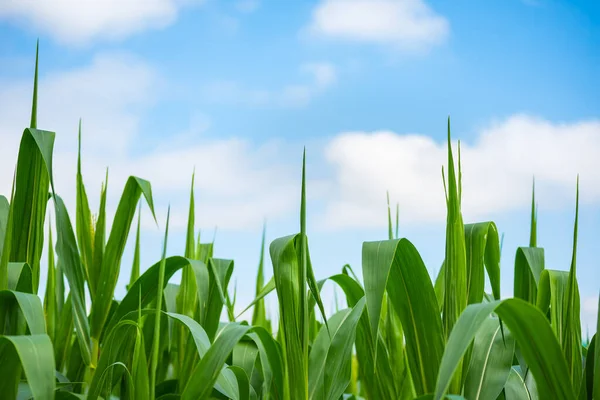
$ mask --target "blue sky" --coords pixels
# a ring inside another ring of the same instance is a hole
[[[240,308],[251,300],[263,220],[268,219],[268,239],[297,231],[302,147],[307,147],[310,246],[318,277],[330,276],[348,262],[360,272],[361,242],[386,238],[385,191],[400,204],[401,234],[414,242],[432,273],[437,272],[444,255],[444,207],[441,167],[445,163],[446,117],[451,115],[453,138],[462,140],[465,222],[493,220],[504,235],[502,293],[511,296],[515,249],[528,243],[531,179],[536,175],[539,207],[539,244],[546,248],[547,268],[567,270],[571,259],[576,175],[581,175],[581,196],[578,274],[582,300],[582,319],[593,331],[600,280],[596,253],[600,221],[600,81],[596,78],[600,61],[600,5],[592,1],[509,0],[484,2],[403,0],[234,1],[196,0],[19,2],[0,0],[0,167],[0,190],[9,191],[19,136],[28,119],[35,40],[40,37],[40,128],[57,131],[56,170],[58,188],[74,210],[74,177],[77,119],[83,118],[84,172],[93,207],[107,165],[110,169],[109,197],[113,211],[127,175],[134,174],[151,180],[155,192],[160,229],[144,213],[143,264],[148,266],[158,259],[166,204],[173,206],[173,229],[168,252],[182,252],[190,177],[196,167],[197,222],[206,238],[217,228],[217,256],[235,259]],[[122,268],[121,294],[129,272],[130,250]]]

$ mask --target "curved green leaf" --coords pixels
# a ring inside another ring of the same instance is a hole
[[[182,393],[182,399],[201,400],[209,398],[213,387],[219,376],[227,358],[239,340],[249,331],[250,327],[233,323],[229,324],[220,332],[215,341],[202,358],[192,373],[191,378],[188,382]]]
[[[424,264],[415,247],[406,239],[375,242],[364,242],[363,247],[363,273],[368,314],[371,321],[371,338],[377,337],[384,290],[388,292],[390,300],[399,316],[405,330],[406,350],[414,384],[417,395],[433,392],[444,345],[442,329],[435,292]]]
[[[53,195],[56,215],[57,241],[56,249],[65,274],[69,283],[74,324],[83,360],[87,366],[91,363],[91,344],[89,323],[86,311],[84,280],[84,273],[75,238],[72,225],[67,211],[63,201],[60,197]]]
[[[484,293],[485,278],[484,275],[484,265],[487,272],[491,284],[493,295],[496,300],[500,300],[500,249],[498,233],[496,225],[492,222],[483,222],[464,225],[466,247],[467,265],[467,280],[468,304],[478,303],[482,301]]]
[[[535,304],[537,298],[538,284],[541,278],[545,263],[544,256],[544,249],[533,247],[519,247],[516,252],[514,274],[514,297],[520,298],[533,304]]]
[[[544,315],[535,307],[520,299],[507,299],[507,300],[469,305],[461,315],[448,341],[440,367],[435,393],[435,399],[441,399],[448,389],[454,373],[459,365],[460,361],[484,322],[492,312],[496,313],[510,330],[519,346],[523,356],[535,378],[541,398],[547,399],[551,398],[574,399],[573,389],[571,385],[564,356],[558,343]]]
[[[55,133],[31,128],[26,128],[22,136],[19,151],[15,179],[14,196],[12,202],[13,214],[11,232],[10,256],[8,261],[15,262],[27,262],[32,270],[34,292],[38,293],[40,261],[44,238],[44,227],[49,190],[52,182],[52,154],[55,137]]]
[[[514,354],[515,342],[513,336],[505,330],[503,335],[501,326],[498,319],[491,317],[485,320],[475,337],[469,367],[464,386],[464,396],[469,399],[496,399],[504,387],[510,373]]]
[[[112,316],[105,329],[106,332],[110,332],[115,325],[125,316],[131,312],[137,310],[139,305],[143,308],[150,304],[156,297],[160,264],[160,260],[143,273],[128,291]],[[202,262],[194,260],[190,260],[183,257],[175,256],[166,258],[165,263],[165,269],[164,282],[165,286],[171,277],[180,269],[187,265],[192,265],[199,269]]]
[[[155,216],[152,195],[151,187],[149,182],[136,177],[130,177],[127,182],[117,208],[108,241],[105,248],[99,273],[101,278],[98,282],[96,296],[92,305],[91,320],[91,334],[97,344],[107,319],[120,270],[120,265],[130,228],[135,214],[138,201],[143,194],[153,216]]]
[[[52,345],[49,337],[45,334],[37,334],[28,336],[0,336],[0,377],[0,392],[3,398],[11,399],[17,397],[18,384],[23,371],[32,395],[34,399],[44,400],[53,398],[55,389],[54,360]]]
[[[45,334],[46,332],[45,322],[43,308],[40,300],[38,296],[33,294],[7,290],[2,290],[0,293],[0,329],[5,328],[4,317],[13,310],[15,305],[23,316],[29,330],[30,334],[34,335]]]
[[[530,400],[531,398],[527,387],[520,374],[516,372],[514,368],[511,368],[508,378],[504,387],[504,392],[505,400]]]

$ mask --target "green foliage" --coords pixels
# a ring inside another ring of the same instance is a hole
[[[394,220],[387,195],[387,240],[364,242],[362,250],[362,279],[346,264],[339,273],[317,282],[310,256],[306,222],[306,164],[303,156],[299,232],[273,240],[268,248],[274,274],[265,285],[266,240],[263,228],[254,299],[237,317],[234,313],[236,295],[230,296],[229,284],[234,273],[234,261],[213,257],[214,243],[201,243],[196,230],[194,174],[192,178],[184,256],[167,256],[168,213],[161,259],[150,267],[141,265],[141,197],[155,216],[150,182],[130,176],[121,195],[111,224],[106,220],[108,173],[100,191],[98,213],[92,215],[82,173],[81,122],[76,173],[75,226],[59,193],[54,189],[52,162],[54,133],[37,129],[37,56],[31,122],[22,134],[11,195],[0,197],[0,397],[8,399],[239,399],[243,400],[436,399],[600,399],[600,350],[596,336],[582,344],[576,262],[579,184],[577,188],[572,264],[568,270],[545,269],[544,249],[538,247],[535,191],[532,195],[530,245],[516,249],[513,299],[500,300],[500,239],[494,222],[462,223],[460,145],[456,170],[448,124],[448,174],[443,176],[447,211],[445,258],[434,282],[417,249],[408,239],[399,237],[399,205]],[[136,211],[137,217],[133,263],[125,297],[114,299],[123,255]],[[336,303],[336,312],[327,318],[320,293],[327,280],[342,292],[347,306]],[[38,295],[42,247],[48,248],[46,289],[43,304]],[[276,293],[280,321],[272,326],[264,297]],[[49,198],[54,205],[54,219],[46,213]],[[182,273],[181,282],[170,282],[178,270]],[[484,292],[488,280],[492,293]],[[251,319],[244,317],[252,307]],[[48,219],[48,235],[43,234]]]

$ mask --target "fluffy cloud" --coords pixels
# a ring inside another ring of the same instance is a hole
[[[390,45],[397,48],[410,50],[425,49],[444,41],[449,33],[449,23],[445,18],[437,14],[422,0],[322,0],[314,10],[309,29],[315,35],[350,41]]]
[[[260,6],[260,1],[258,0],[240,0],[235,3],[235,7],[239,12],[246,13],[250,13],[256,11]]]
[[[62,43],[79,45],[98,38],[119,39],[149,29],[163,28],[173,23],[182,8],[189,5],[202,2],[202,0],[85,0],[78,1],[62,0],[24,0],[20,1],[6,0],[0,0],[0,18],[14,19],[27,26],[32,26],[42,32],[47,33]]]
[[[204,87],[205,97],[219,103],[239,104],[262,107],[264,106],[302,107],[309,104],[311,100],[335,83],[337,79],[337,71],[334,65],[326,62],[303,63],[299,68],[300,73],[305,77],[304,82],[288,84],[276,89],[261,89],[245,87],[233,81],[222,81],[214,82]]]
[[[144,131],[143,120],[151,111],[161,90],[161,78],[143,61],[124,54],[104,54],[94,58],[90,64],[70,70],[40,75],[38,124],[40,128],[57,132],[54,160],[54,171],[57,190],[64,198],[70,210],[74,213],[75,176],[78,119],[83,117],[83,171],[92,207],[96,208],[100,185],[109,166],[109,208],[115,208],[125,182],[129,175],[135,175],[151,181],[157,205],[162,211],[170,201],[172,208],[172,228],[181,230],[185,227],[187,215],[187,202],[192,171],[196,169],[196,184],[199,216],[198,220],[201,226],[237,229],[258,228],[265,217],[273,218],[285,214],[297,203],[297,188],[288,184],[290,174],[296,178],[295,170],[284,165],[280,147],[273,143],[264,143],[258,146],[242,139],[210,139],[196,131],[206,129],[205,117],[198,122],[192,119],[189,132],[173,132],[163,137]],[[31,82],[4,82],[0,93],[0,193],[9,193],[21,133],[28,124],[31,105]],[[144,141],[144,150],[140,150],[139,143],[145,137],[150,140]],[[148,143],[156,143],[156,147],[148,149]]]
[[[527,115],[515,115],[500,122],[494,123],[481,131],[473,143],[461,143],[463,182],[463,210],[467,219],[474,219],[480,216],[509,211],[526,206],[530,203],[531,179],[535,175],[539,201],[542,207],[562,206],[574,201],[576,174],[581,174],[581,202],[600,202],[600,164],[597,157],[600,152],[600,121],[591,121],[557,124]],[[386,221],[380,217],[387,189],[393,199],[399,201],[402,218],[407,222],[442,221],[445,215],[445,204],[441,172],[441,166],[447,163],[446,143],[435,141],[426,135],[380,132],[348,132],[337,135],[326,147],[325,155],[335,172],[330,187],[325,223],[330,227],[368,227],[379,226]]]

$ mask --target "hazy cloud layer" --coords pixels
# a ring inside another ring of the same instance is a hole
[[[41,32],[47,33],[61,43],[76,45],[81,45],[97,39],[121,39],[133,34],[149,29],[163,28],[173,23],[182,9],[187,6],[202,3],[203,0],[83,0],[76,1],[65,0],[0,0],[0,17],[16,21],[26,27],[33,27]]]
[[[600,161],[597,157],[600,152],[600,121],[593,120],[569,123],[555,123],[527,115],[516,115],[494,123],[480,131],[473,142],[462,142],[461,147],[463,182],[463,212],[467,218],[474,219],[480,216],[506,212],[526,207],[530,204],[532,178],[535,174],[539,202],[543,207],[573,206],[577,173],[581,175],[581,200],[585,203],[600,202]],[[325,150],[325,157],[335,171],[329,194],[325,225],[331,228],[382,226],[386,222],[380,217],[387,189],[394,202],[399,201],[402,220],[406,222],[441,222],[445,216],[445,203],[441,167],[447,164],[447,143],[434,141],[430,136],[418,134],[400,134],[388,131],[348,132],[339,134],[330,141]],[[457,160],[456,143],[453,149]]]
[[[444,41],[449,34],[449,23],[447,19],[437,13],[422,0],[322,0],[313,11],[312,19],[308,28],[309,32],[316,36],[348,41],[386,45],[405,50],[425,50]]]

